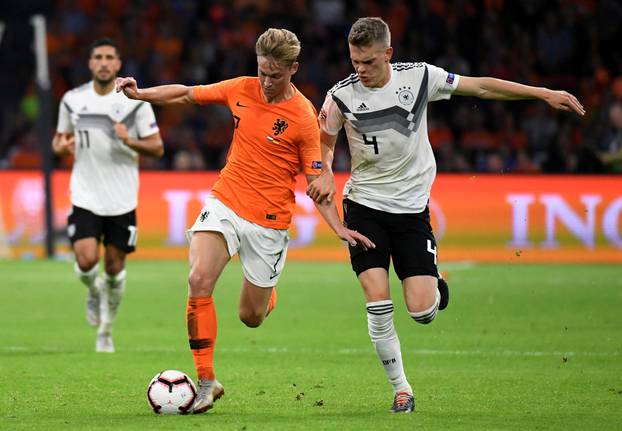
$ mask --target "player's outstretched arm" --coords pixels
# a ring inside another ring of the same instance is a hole
[[[344,227],[341,221],[334,202],[327,202],[325,200],[319,203],[315,202],[315,205],[321,215],[340,239],[347,241],[352,246],[359,244],[366,250],[370,248],[375,248],[375,244],[365,236],[355,231]],[[310,183],[315,179],[319,176],[306,175],[308,183]]]
[[[484,99],[506,100],[539,99],[544,101],[557,110],[572,111],[580,115],[585,115],[585,109],[575,96],[565,91],[552,90],[544,87],[535,87],[510,81],[487,77],[475,77],[461,76],[454,94],[468,96],[473,96]]]
[[[332,166],[334,155],[334,151],[337,139],[337,135],[333,136],[328,134],[321,130],[320,136],[322,159],[322,171],[319,177],[309,183],[306,192],[309,197],[316,203],[320,203],[325,200],[330,204],[333,200],[336,191]]]
[[[141,89],[137,88],[137,83],[135,79],[131,77],[120,77],[115,80],[116,92],[122,92],[130,99],[142,100],[157,105],[180,104],[189,104],[196,103],[192,94],[192,88],[184,85],[178,84],[165,85]]]

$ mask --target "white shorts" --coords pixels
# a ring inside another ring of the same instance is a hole
[[[193,232],[206,231],[213,231],[222,233],[227,244],[229,255],[233,256],[238,252],[246,279],[255,285],[261,287],[272,287],[276,285],[285,263],[289,239],[287,229],[276,229],[264,227],[249,221],[241,217],[215,197],[210,195],[206,198],[204,206],[192,227],[186,233],[189,242]]]

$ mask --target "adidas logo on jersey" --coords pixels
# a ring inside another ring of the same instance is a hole
[[[368,111],[370,108],[363,102],[357,107],[357,111]]]

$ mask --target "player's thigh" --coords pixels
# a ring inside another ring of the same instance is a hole
[[[390,293],[388,271],[383,268],[371,268],[359,274],[358,278],[364,293],[367,302],[380,301],[390,299]]]
[[[239,231],[240,245],[239,253],[245,279],[251,284],[263,288],[270,288],[276,285],[283,270],[285,264],[287,253],[289,240],[287,231],[282,229],[273,229],[258,225],[244,220]]]
[[[189,282],[189,296],[211,296],[217,281],[223,270],[230,258],[226,242],[222,233],[214,231],[199,231],[193,233],[190,241],[189,254],[190,267]]]
[[[395,214],[391,221],[391,233],[390,237],[391,253],[396,274],[400,280],[415,276],[438,276],[437,263],[436,241],[429,220],[429,214],[427,210],[420,214]]]
[[[205,201],[204,205],[192,226],[187,230],[186,235],[190,243],[193,236],[198,232],[218,232],[225,242],[229,257],[231,257],[239,252],[240,242],[238,232],[240,225],[244,220],[235,213],[214,196],[208,196]]]
[[[391,253],[389,237],[388,233],[383,225],[383,219],[385,215],[382,211],[375,210],[346,199],[343,204],[344,206],[344,220],[348,229],[355,230],[369,238],[377,247],[365,250],[359,243],[354,246],[348,246],[352,268],[357,276],[370,269],[375,268],[381,268],[388,272]]]
[[[115,216],[108,216],[103,218],[103,242],[106,247],[112,245],[126,254],[131,253],[135,251],[138,237],[138,231],[136,223],[136,210],[124,214]]]
[[[67,233],[79,267],[84,270],[89,268],[99,261],[99,241],[103,231],[103,218],[83,208],[73,206],[68,218]]]

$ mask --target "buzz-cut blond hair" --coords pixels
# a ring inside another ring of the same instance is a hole
[[[359,18],[353,25],[349,33],[348,38],[349,44],[359,47],[365,47],[373,45],[375,43],[381,43],[385,47],[389,47],[391,42],[391,35],[388,25],[380,17],[365,17],[363,18]]]
[[[285,64],[290,67],[297,59],[301,49],[300,42],[295,34],[289,30],[283,29],[269,28],[259,37],[256,43],[255,50],[257,56],[269,57],[274,60]]]

